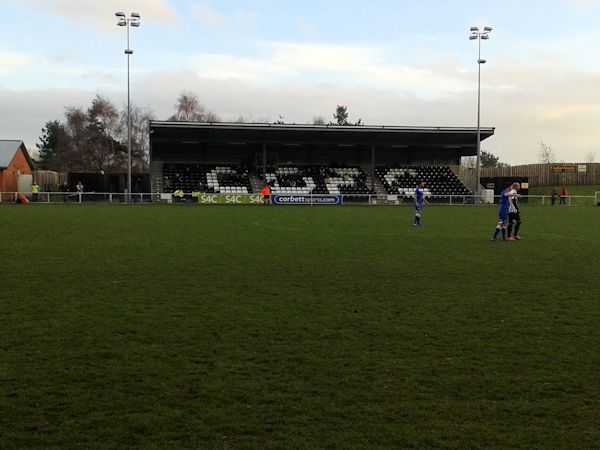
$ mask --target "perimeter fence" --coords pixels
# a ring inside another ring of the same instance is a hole
[[[156,193],[107,193],[87,192],[81,193],[41,192],[36,195],[29,192],[6,192],[0,194],[0,203],[4,204],[23,203],[28,202],[32,204],[113,204],[132,205],[157,204],[190,205],[263,205],[264,201],[263,196],[259,194],[250,194],[184,193],[183,197],[176,197],[172,194]],[[407,195],[345,194],[333,195],[300,194],[272,195],[271,203],[278,205],[306,205],[310,206],[325,205],[337,206],[346,205],[395,206],[412,205],[414,197]],[[584,196],[568,196],[564,200],[556,197],[553,202],[552,196],[542,195],[524,196],[521,202],[533,206],[600,206],[600,191],[594,195]],[[430,195],[425,198],[430,205],[458,206],[467,205],[488,206],[498,202],[499,196],[491,197],[481,197],[478,202],[475,195]]]

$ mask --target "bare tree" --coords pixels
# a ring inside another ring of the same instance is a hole
[[[86,157],[86,150],[88,139],[88,119],[86,114],[80,107],[67,107],[65,113],[66,123],[66,127],[70,140],[64,165],[63,170],[68,171],[80,171],[85,170],[87,164]]]
[[[591,152],[586,153],[585,158],[585,162],[588,163],[594,163],[596,159],[596,153],[593,151],[589,151]]]
[[[117,133],[119,125],[119,113],[116,107],[111,101],[100,95],[98,95],[92,100],[92,104],[87,110],[90,121],[96,121],[105,132],[111,137],[115,137]]]
[[[320,116],[314,116],[313,119],[313,124],[316,125],[325,125],[326,123],[326,121],[324,117],[319,115]]]
[[[149,122],[154,119],[154,114],[151,110],[139,107],[140,106],[132,106],[131,110],[132,134],[132,171],[140,173],[146,171],[149,166]],[[126,119],[126,112],[122,116]]]
[[[116,107],[111,101],[100,95],[96,95],[87,111],[87,134],[86,167],[95,171],[106,170],[118,170],[122,165],[120,160],[123,152],[123,145],[117,141],[118,137],[122,134],[119,113]]]
[[[179,97],[176,104],[174,105],[175,113],[168,119],[171,121],[198,122],[215,122],[220,120],[215,113],[208,111],[195,94],[188,92],[184,92]]]
[[[545,144],[541,139],[539,143],[540,149],[538,152],[538,159],[540,163],[545,164],[551,164],[556,162],[556,155],[551,145]]]

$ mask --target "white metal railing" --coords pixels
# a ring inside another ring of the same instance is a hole
[[[155,204],[159,203],[202,204],[262,204],[262,195],[234,193],[225,194],[215,193],[203,193],[193,196],[191,192],[184,193],[183,199],[176,197],[169,193],[123,193],[85,192],[81,193],[71,192],[41,192],[37,194],[37,198],[30,192],[0,192],[0,203],[9,204],[15,203],[19,194],[23,194],[32,204],[56,204],[60,203],[77,204],[97,204],[101,203],[116,204]],[[278,196],[293,199],[280,204],[305,204],[309,205],[326,204],[367,205],[386,205],[391,206],[412,205],[413,196],[406,194],[313,194],[280,194]],[[593,195],[585,196],[567,196],[563,203],[559,197],[555,197],[553,204],[551,195],[538,195],[524,196],[523,204],[549,206],[575,206],[600,205],[600,190]],[[426,199],[430,205],[475,205],[475,195],[426,195]],[[338,197],[340,202],[325,202],[318,200],[324,197]],[[482,195],[479,204],[483,206],[494,204]],[[499,196],[493,196],[496,204]],[[303,201],[294,201],[298,199]]]

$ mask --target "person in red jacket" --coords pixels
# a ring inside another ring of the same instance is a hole
[[[566,204],[566,199],[568,195],[568,194],[564,186],[561,188],[559,196],[560,196],[560,200],[559,204],[562,205]]]

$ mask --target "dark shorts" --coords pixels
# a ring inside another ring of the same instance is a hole
[[[517,222],[521,222],[520,215],[517,211],[517,213],[509,213],[508,217],[510,223]]]
[[[266,200],[270,199],[270,195],[263,195],[263,199]]]

